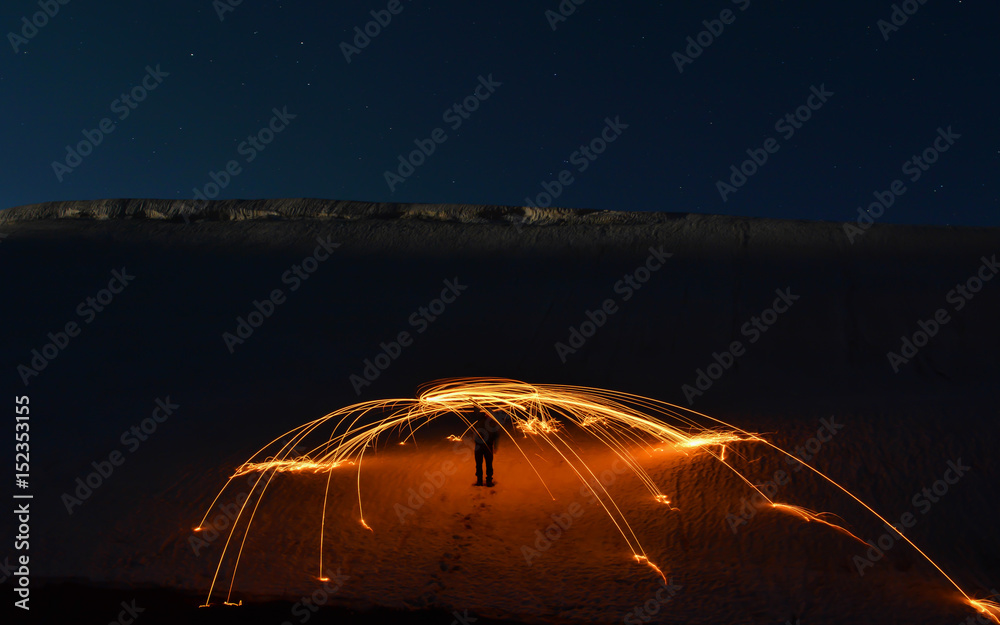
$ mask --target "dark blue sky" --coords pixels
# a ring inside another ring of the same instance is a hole
[[[216,7],[226,1],[97,2],[41,0],[56,15],[39,17],[39,0],[9,0],[0,11],[5,40],[0,51],[0,114],[4,129],[0,166],[0,207],[45,201],[115,197],[192,198],[230,165],[234,173],[220,198],[313,197],[377,201],[524,205],[544,191],[543,182],[573,178],[551,203],[559,207],[668,211],[847,221],[899,179],[907,188],[879,218],[881,222],[1000,226],[999,3],[950,0],[902,3],[915,12],[885,39],[878,23],[894,14],[892,2],[601,2],[586,0],[552,29],[546,11],[559,11],[560,1],[483,3],[399,0],[400,11],[348,63],[341,45],[393,3],[383,0],[320,3],[244,0],[220,19]],[[724,201],[718,185],[769,138],[776,151]],[[732,22],[679,73],[675,56],[725,9]],[[435,150],[390,190],[385,171],[399,173],[399,159],[430,140]],[[947,127],[961,137],[938,141],[935,163],[923,166],[916,181],[903,171],[905,161],[924,152]],[[147,76],[147,67],[170,75],[145,78],[151,89],[130,105],[119,100]],[[602,134],[615,138],[600,155],[572,154]],[[791,135],[775,122],[798,109],[808,118]],[[258,148],[244,140],[263,131],[282,108],[295,117],[259,134]],[[98,141],[89,154],[77,160],[68,147]],[[812,86],[834,95],[808,100]],[[465,100],[474,111],[444,112]],[[606,117],[628,126],[605,132]]]

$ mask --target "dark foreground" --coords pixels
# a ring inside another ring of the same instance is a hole
[[[200,608],[203,597],[174,590],[148,588],[127,590],[99,587],[72,582],[57,582],[38,587],[32,594],[31,622],[93,624],[116,623],[128,625],[134,620],[143,625],[174,624],[207,625],[251,625],[255,624],[288,625],[311,623],[337,623],[347,625],[369,625],[373,623],[405,623],[417,625],[427,624],[490,625],[513,624],[517,621],[499,620],[436,608],[408,611],[375,608],[358,610],[337,606],[285,601],[265,601],[237,606],[216,606]]]

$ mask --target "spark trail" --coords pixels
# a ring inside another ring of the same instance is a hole
[[[365,452],[393,442],[402,444],[416,440],[417,432],[439,418],[450,418],[465,426],[462,434],[474,427],[477,414],[486,414],[507,435],[544,486],[544,479],[514,434],[549,445],[588,488],[621,535],[636,562],[646,565],[666,582],[664,571],[649,559],[623,513],[571,443],[571,430],[584,433],[603,444],[639,478],[653,500],[672,510],[669,498],[641,467],[635,455],[669,447],[679,451],[700,450],[713,457],[765,500],[774,510],[825,525],[868,547],[867,543],[840,524],[828,520],[829,513],[817,513],[792,504],[774,501],[726,460],[727,449],[742,444],[761,444],[802,464],[887,525],[887,520],[841,485],[813,467],[756,434],[745,431],[704,414],[669,403],[617,391],[576,386],[535,384],[496,378],[456,378],[425,385],[416,399],[391,399],[367,401],[347,406],[304,424],[271,441],[238,467],[218,494],[195,530],[200,531],[212,510],[234,478],[251,473],[258,474],[250,497],[245,499],[227,537],[204,606],[210,605],[226,556],[235,550],[235,563],[224,603],[230,606],[239,561],[263,494],[278,473],[327,473],[320,528],[319,580],[327,580],[323,562],[323,546],[330,481],[335,470],[354,470],[357,475],[358,522],[365,530],[374,531],[365,520],[360,476]],[[974,599],[908,538],[899,536],[927,561],[961,594],[962,601],[1000,625],[1000,605],[992,601]],[[453,433],[447,440],[462,440]]]

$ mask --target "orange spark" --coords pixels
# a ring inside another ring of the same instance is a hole
[[[256,511],[275,473],[327,473],[327,496],[333,469],[351,465],[357,473],[358,508],[363,509],[360,476],[363,455],[393,433],[403,434],[400,446],[420,429],[440,417],[458,418],[469,430],[473,424],[466,415],[484,410],[512,440],[515,431],[552,447],[591,492],[612,521],[638,563],[646,564],[667,582],[662,570],[648,559],[625,515],[603,486],[593,486],[595,474],[569,443],[566,426],[572,426],[603,443],[637,476],[656,501],[670,506],[670,501],[637,462],[633,451],[648,455],[650,451],[698,449],[715,458],[777,510],[797,516],[807,522],[817,522],[865,543],[844,527],[828,520],[830,513],[817,513],[795,505],[775,502],[725,460],[727,447],[743,443],[760,443],[796,461],[841,491],[882,522],[889,522],[836,481],[763,438],[693,410],[649,398],[610,390],[562,385],[542,385],[497,378],[461,378],[444,380],[425,386],[416,399],[374,400],[347,406],[298,427],[271,441],[235,470],[194,531],[199,531],[233,478],[254,472],[259,474],[252,490],[258,499],[248,511],[248,497],[234,519],[204,604],[209,605],[218,577],[238,527],[242,530],[225,604],[230,602],[236,571]],[[1000,624],[1000,605],[992,601],[973,599],[911,540],[901,537],[955,587],[968,605]],[[320,520],[319,579],[324,581],[323,549],[327,497]],[[514,439],[514,445],[545,487],[544,480],[524,449]],[[318,439],[306,454],[296,450]],[[360,515],[360,526],[374,532]],[[460,442],[461,436],[449,435],[447,441]]]

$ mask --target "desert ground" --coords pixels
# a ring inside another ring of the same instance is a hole
[[[915,519],[905,534],[971,597],[989,597],[1000,584],[1000,475],[991,456],[998,447],[996,381],[1000,372],[1000,279],[995,281],[998,229],[874,225],[849,237],[844,224],[681,214],[455,205],[397,205],[303,199],[212,202],[191,213],[189,204],[164,200],[113,200],[36,205],[0,211],[0,256],[6,261],[3,356],[10,394],[31,397],[31,580],[35,615],[113,623],[129,601],[146,608],[137,622],[304,622],[324,618],[353,621],[581,623],[962,623],[975,614],[941,572],[900,540],[859,570],[865,547],[825,525],[744,504],[753,491],[708,454],[665,450],[644,456],[643,469],[669,494],[676,511],[651,504],[635,475],[613,471],[615,457],[579,436],[579,448],[621,506],[651,559],[662,567],[671,585],[631,559],[620,534],[557,455],[535,450],[549,493],[508,441],[500,440],[496,488],[474,488],[472,451],[443,439],[454,428],[443,422],[415,444],[373,453],[360,480],[370,532],[358,524],[356,473],[331,476],[324,551],[332,578],[324,588],[315,569],[326,475],[279,475],[261,504],[229,596],[228,560],[210,607],[202,609],[229,531],[224,506],[242,505],[250,484],[242,477],[216,501],[207,532],[192,532],[236,467],[280,434],[350,403],[394,397],[413,398],[421,384],[444,378],[478,376],[615,389],[691,408],[810,456],[808,461],[890,520]],[[855,535],[877,542],[886,528],[822,478],[791,472],[775,497],[836,515]],[[757,485],[791,465],[748,443],[733,449],[733,464]],[[547,544],[536,540],[574,505],[579,514]]]

